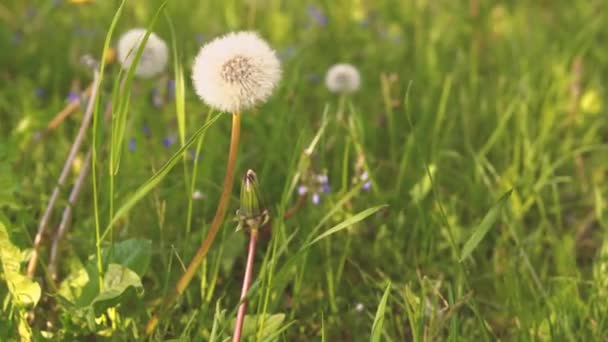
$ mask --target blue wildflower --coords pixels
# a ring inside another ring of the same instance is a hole
[[[162,142],[163,146],[167,147],[165,148],[170,148],[177,140],[177,139],[176,135],[172,134],[170,134],[170,135],[164,138]]]
[[[70,91],[67,97],[66,96],[66,101],[70,103],[73,102],[79,101],[80,100],[80,96],[79,92],[75,91]]]
[[[170,100],[174,99],[175,97],[175,80],[171,79],[170,78],[167,82],[167,95]]]
[[[150,137],[151,133],[151,131],[149,125],[146,123],[144,123],[142,127],[142,131],[145,137]]]
[[[132,152],[134,152],[136,147],[136,142],[135,138],[131,138],[129,141],[128,147],[129,145],[129,150]]]

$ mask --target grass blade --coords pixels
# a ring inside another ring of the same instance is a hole
[[[382,335],[386,308],[391,288],[391,283],[389,282],[386,288],[382,298],[378,306],[375,317],[372,327],[372,333],[371,331],[370,341],[375,342],[382,341]]]
[[[388,205],[381,205],[371,208],[369,208],[345,220],[324,232],[317,237],[308,244],[305,248],[309,247],[321,240],[342,230],[360,221],[361,221],[375,213]]]
[[[154,175],[138,188],[124,203],[117,211],[105,229],[100,239],[103,240],[110,230],[112,226],[132,208],[136,204],[157,185],[163,180],[180,159],[183,153],[195,143],[198,137],[206,131],[222,114],[218,114],[210,120],[192,135],[185,145],[178,150]]]
[[[494,225],[507,202],[513,190],[510,190],[502,196],[494,206],[490,209],[481,222],[475,229],[469,239],[465,244],[461,253],[460,262],[461,262],[469,256],[483,239],[493,225]]]

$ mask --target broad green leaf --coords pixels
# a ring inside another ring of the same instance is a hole
[[[461,252],[460,263],[469,256],[479,244],[491,228],[495,223],[499,217],[503,209],[508,202],[508,200],[513,190],[510,190],[502,196],[494,206],[490,209],[481,222],[475,229],[469,239],[465,244]]]
[[[152,251],[152,244],[151,240],[139,239],[131,239],[119,242],[107,248],[102,251],[102,257],[104,261],[104,264],[115,263],[126,267],[136,272],[139,276],[143,276],[146,272],[150,263]]]
[[[33,281],[20,273],[21,251],[10,241],[4,220],[0,219],[0,262],[2,266],[2,271],[10,294],[12,299],[13,303],[19,307],[28,307],[35,306],[38,302],[41,296],[41,289],[38,283]]]
[[[119,242],[102,250],[102,259],[105,270],[109,265],[114,264],[122,266],[130,270],[140,277],[144,275],[148,268],[150,263],[152,248],[151,240],[132,239]],[[82,293],[77,302],[78,307],[85,307],[90,305],[99,294],[99,285],[96,280],[98,276],[97,263],[97,259],[95,255],[89,261],[86,267],[86,272],[89,280],[86,285],[82,290]],[[105,274],[104,279],[108,276]]]
[[[94,298],[91,304],[95,314],[97,316],[103,312],[108,308],[116,305],[129,288],[137,290],[139,294],[143,293],[143,286],[139,276],[135,272],[124,266],[116,264],[110,264],[104,275],[103,291]]]
[[[375,342],[382,341],[382,335],[385,316],[386,307],[391,289],[391,284],[390,281],[386,288],[382,298],[378,306],[377,310],[373,324],[370,339],[370,341]]]
[[[258,326],[261,319],[261,315],[246,315],[244,320],[242,334],[243,339],[250,337],[256,336],[256,334],[262,338],[262,339],[266,339],[280,329],[283,322],[285,318],[285,314],[280,313],[271,315],[269,314],[265,315],[264,319],[264,323],[263,330],[260,335],[258,332]],[[233,318],[232,328],[234,327],[235,321]]]

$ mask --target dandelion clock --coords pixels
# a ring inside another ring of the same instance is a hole
[[[166,43],[154,33],[150,33],[142,52],[141,57],[134,71],[135,75],[142,78],[151,78],[161,73],[166,67],[168,60],[168,49]],[[147,31],[146,29],[141,28],[137,28],[128,31],[121,36],[117,45],[117,57],[123,69],[128,70],[131,66],[132,62],[136,55],[139,47]]]

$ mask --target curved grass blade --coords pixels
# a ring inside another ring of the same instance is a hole
[[[510,190],[502,196],[494,206],[490,209],[481,222],[475,229],[469,239],[465,244],[462,250],[460,259],[459,261],[461,262],[469,256],[483,239],[490,229],[495,223],[499,217],[504,207],[508,202],[507,201],[511,194],[513,190]]]
[[[158,185],[177,163],[180,159],[183,153],[195,143],[200,135],[204,133],[210,126],[214,124],[221,114],[218,114],[211,119],[194,133],[188,141],[149,179],[136,190],[123,204],[116,212],[112,219],[108,224],[101,237],[102,242],[115,223],[122,217],[136,204],[157,185]]]
[[[385,290],[382,298],[378,306],[375,317],[372,327],[372,333],[371,331],[370,341],[375,342],[383,341],[381,337],[382,336],[385,316],[386,308],[391,288],[391,283],[389,282]]]

